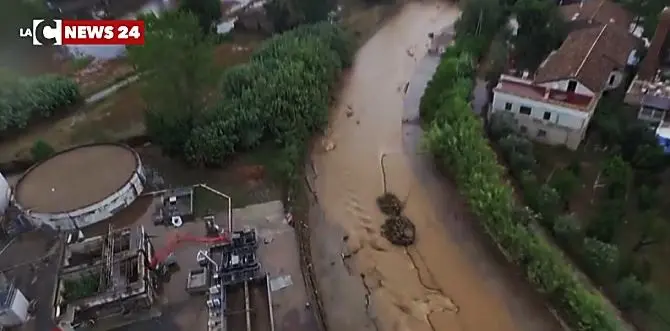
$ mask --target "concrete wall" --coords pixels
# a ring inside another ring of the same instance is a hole
[[[72,221],[79,227],[85,227],[107,219],[126,207],[136,200],[139,195],[144,191],[145,174],[141,163],[138,157],[138,166],[131,178],[123,187],[98,203],[93,204],[68,213],[41,213],[29,212],[24,214],[24,217],[36,226],[46,226],[53,229],[70,230],[76,229]]]
[[[520,132],[528,137],[537,141],[553,145],[564,145],[572,150],[577,149],[586,132],[591,115],[591,112],[573,110],[563,107],[547,103],[544,103],[500,92],[494,92],[493,101],[491,107],[491,113],[498,111],[506,111],[512,113],[519,127]],[[530,115],[522,114],[519,111],[521,106],[531,107],[531,111]],[[548,120],[543,119],[546,111],[550,115]],[[506,107],[508,103],[511,104],[511,109],[507,110]]]
[[[564,91],[567,91],[568,85],[571,80],[567,79],[566,80],[562,80],[538,84],[538,86]],[[575,92],[577,94],[589,96],[593,96],[596,94],[584,85],[577,81],[577,84]]]

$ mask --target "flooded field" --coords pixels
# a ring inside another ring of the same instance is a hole
[[[445,3],[409,3],[359,50],[354,66],[346,79],[322,145],[335,147],[329,151],[318,150],[312,155],[314,195],[320,210],[310,222],[315,268],[329,324],[332,330],[392,330],[405,331],[441,330],[551,331],[561,329],[535,293],[501,258],[475,225],[477,221],[471,216],[455,188],[435,171],[430,160],[419,153],[418,138],[422,132],[410,124],[401,124],[407,115],[404,102],[407,85],[424,84],[429,76],[413,81],[428,44],[428,34],[450,26],[457,19],[458,9]],[[416,224],[417,243],[407,249],[392,246],[379,234],[384,218],[375,205],[375,198],[384,192],[384,184],[406,202],[405,214]]]

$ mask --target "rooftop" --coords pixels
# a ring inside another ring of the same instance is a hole
[[[566,21],[586,21],[590,23],[601,24],[615,24],[625,29],[628,29],[633,20],[632,15],[622,6],[609,0],[591,0],[589,1],[581,1],[578,3],[560,6],[560,10],[563,16]]]
[[[634,105],[645,105],[660,109],[670,109],[670,69],[665,72],[658,70],[651,80],[644,80],[638,75],[634,81],[631,84],[625,98],[625,102]]]
[[[644,80],[653,80],[661,64],[661,54],[664,47],[667,48],[668,33],[670,30],[670,7],[666,7],[659,15],[659,22],[653,37],[646,56],[641,62],[638,74],[639,79]]]
[[[575,79],[594,92],[600,92],[606,83],[612,70],[623,69],[627,64],[629,56],[637,44],[637,39],[626,31],[608,24],[604,25],[576,30],[570,33],[559,49],[551,53],[538,69],[535,78],[536,83],[542,83],[567,79]]]
[[[589,96],[579,94],[550,88],[549,89],[536,85],[531,81],[517,78],[505,75],[502,75],[497,86],[495,87],[494,91],[505,93],[541,102],[548,103],[563,107],[585,112],[589,111],[591,103],[594,102],[594,98]]]

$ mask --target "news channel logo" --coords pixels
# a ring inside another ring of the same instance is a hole
[[[62,45],[62,21],[54,19],[34,19],[32,22],[32,28],[21,28],[19,31],[19,37],[24,38],[32,38],[32,44],[38,46],[53,46]]]

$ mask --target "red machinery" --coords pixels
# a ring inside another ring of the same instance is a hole
[[[154,268],[165,261],[174,251],[180,243],[184,242],[199,243],[213,244],[217,243],[230,242],[230,239],[227,233],[222,233],[216,236],[202,237],[195,236],[188,234],[184,234],[177,232],[173,232],[163,248],[155,252],[150,264],[151,268]]]

